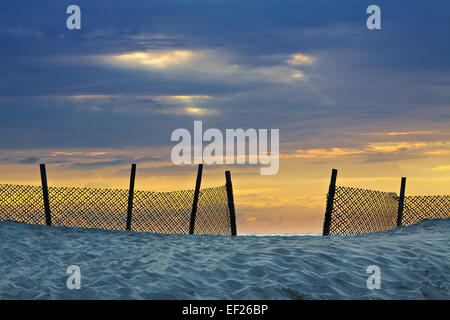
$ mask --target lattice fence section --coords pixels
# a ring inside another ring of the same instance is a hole
[[[9,220],[33,224],[45,224],[45,218],[42,188],[37,186],[15,185],[4,184],[0,186],[0,220]]]
[[[126,226],[127,207],[128,199],[128,190],[107,189],[83,188],[49,187],[49,197],[52,221],[52,225],[61,226],[118,230],[124,230]]]
[[[188,234],[189,228],[190,218],[194,194],[194,190],[187,190],[185,191],[163,192],[152,192],[136,191],[134,195],[134,200],[132,222],[131,229],[137,231],[176,234]]]
[[[48,188],[52,225],[59,226],[121,230],[125,230],[128,204],[128,190],[85,188],[50,187]],[[194,196],[194,190],[184,190],[186,191],[160,192],[134,191],[133,209],[131,229],[135,231],[175,234],[187,234],[189,230],[190,219]],[[10,220],[34,224],[45,224],[45,214],[42,188],[35,186],[7,185],[0,185],[0,220]],[[226,187],[222,186],[217,188],[208,188],[200,190],[195,227],[195,233],[210,234],[231,234]]]
[[[230,217],[228,207],[228,202],[226,186],[224,186],[217,188],[207,188],[200,191],[194,233],[199,234],[208,234],[215,233],[219,234],[230,235],[231,233]]]
[[[340,234],[371,233],[391,229],[396,227],[396,222],[398,210],[398,201],[395,193],[390,193],[364,189],[336,186],[333,208],[330,227],[330,234]]]
[[[444,196],[409,196],[405,197],[404,204],[403,214],[402,225],[406,226],[414,224],[420,221],[425,219],[429,219],[450,218],[450,198],[449,194]]]

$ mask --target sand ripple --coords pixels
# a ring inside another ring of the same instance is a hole
[[[331,237],[297,236],[286,237],[274,236],[261,237],[249,236],[239,236],[235,238],[219,236],[160,235],[130,232],[78,229],[19,224],[12,222],[0,222],[0,299],[7,299],[449,299],[449,238],[450,220],[423,221],[418,225],[365,236]],[[81,290],[69,290],[66,286],[67,277],[66,270],[69,265],[78,265],[81,269],[82,279]],[[367,275],[366,268],[370,265],[379,265],[382,273],[380,290],[369,290],[366,286]]]

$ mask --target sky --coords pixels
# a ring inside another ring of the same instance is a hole
[[[26,1],[20,0],[0,2],[0,179],[0,183],[40,185],[38,163],[46,163],[49,185],[128,188],[130,164],[137,163],[136,189],[159,191],[193,189],[197,167],[193,165],[174,166],[169,155],[175,143],[169,139],[176,128],[193,129],[193,120],[202,120],[204,128],[280,129],[280,167],[277,175],[261,176],[256,166],[205,165],[202,186],[209,187],[224,185],[224,170],[231,170],[236,204],[238,233],[321,232],[331,168],[338,168],[338,185],[399,192],[401,176],[408,177],[406,194],[449,194],[450,172],[450,44],[450,2],[446,1],[275,1],[195,1],[136,1]],[[71,3],[81,7],[81,30],[68,30],[66,9]],[[368,30],[366,9],[371,3],[381,7],[381,30]]]

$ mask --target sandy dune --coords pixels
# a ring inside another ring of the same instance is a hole
[[[339,237],[295,236],[239,236],[234,238],[225,236],[208,236],[164,235],[119,231],[94,230],[21,224],[12,222],[0,222],[0,299],[425,299],[449,299],[450,248],[449,243],[450,220],[423,221],[417,225],[371,235]],[[69,265],[78,265],[81,269],[81,290],[69,290],[66,285],[67,275],[66,270]],[[378,265],[381,270],[381,290],[368,290],[366,284],[368,276],[366,269],[369,265]]]

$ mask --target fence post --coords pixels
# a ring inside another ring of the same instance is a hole
[[[52,222],[51,221],[51,214],[49,201],[48,188],[46,170],[45,164],[40,164],[41,184],[42,184],[43,196],[44,203],[45,215],[46,225],[51,226]]]
[[[129,191],[128,204],[127,215],[126,226],[126,230],[131,230],[132,214],[133,204],[134,190],[135,180],[136,168],[136,164],[132,164],[131,169],[130,182]]]
[[[398,227],[400,227],[402,224],[403,212],[404,207],[404,203],[406,184],[406,177],[402,177],[401,181],[401,185],[399,201],[398,207],[397,226]]]
[[[228,202],[229,211],[230,217],[231,233],[232,237],[237,235],[236,224],[236,218],[233,193],[232,186],[230,170],[225,172],[226,180],[226,186]]]
[[[192,208],[191,215],[190,219],[189,234],[194,234],[195,224],[195,222],[197,210],[198,201],[200,189],[202,176],[203,164],[199,164],[198,169],[196,183],[195,187],[193,203]]]
[[[337,176],[337,169],[332,169],[332,173],[331,178],[328,195],[327,199],[327,203],[324,221],[323,230],[323,236],[325,236],[329,235],[331,221],[331,217],[333,208],[333,204],[335,195],[336,182]]]

